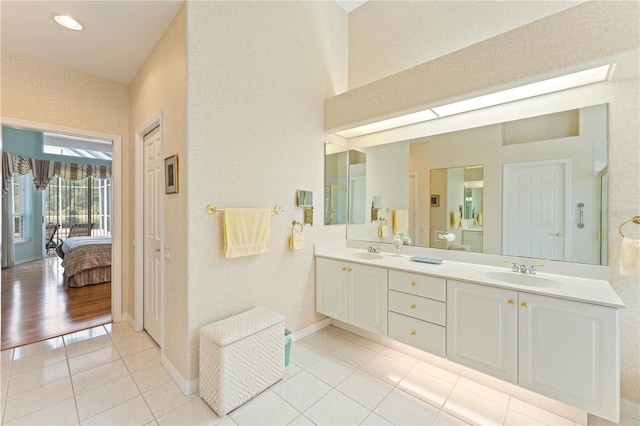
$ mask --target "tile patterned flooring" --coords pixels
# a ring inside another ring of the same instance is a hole
[[[477,424],[531,425],[535,424],[572,425],[571,421],[346,331],[330,326],[292,344],[290,363],[285,372],[285,378],[251,401],[223,417],[218,417],[197,394],[184,396],[160,362],[160,350],[147,333],[135,333],[126,322],[102,326],[2,352],[1,356],[2,424],[48,424],[71,425],[86,424],[193,425],[197,424],[242,425],[454,425]]]

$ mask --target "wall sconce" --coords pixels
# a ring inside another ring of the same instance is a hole
[[[297,205],[304,208],[304,224],[308,224],[313,225],[313,195],[312,191],[297,190]]]
[[[374,196],[373,198],[371,210],[371,222],[377,221],[378,219],[378,213],[379,211],[382,207],[382,200],[381,196]]]

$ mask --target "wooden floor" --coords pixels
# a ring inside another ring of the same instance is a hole
[[[44,259],[20,264],[9,268],[2,269],[1,292],[1,349],[6,349],[54,337],[111,322],[111,283],[92,285],[79,288],[66,288],[63,283],[61,259],[56,256],[49,256]]]

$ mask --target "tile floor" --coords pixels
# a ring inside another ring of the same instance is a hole
[[[554,425],[574,424],[568,420],[418,360],[392,349],[332,326],[294,343],[291,350],[291,362],[286,369],[285,378],[253,400],[224,417],[219,417],[196,395],[184,396],[160,362],[160,349],[146,333],[136,333],[124,322],[99,327],[34,344],[4,351],[1,355],[2,424],[46,424],[69,425],[86,424],[193,425],[197,424],[244,425],[430,425],[498,424],[513,425],[549,424]]]

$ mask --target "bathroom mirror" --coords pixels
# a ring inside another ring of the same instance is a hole
[[[326,225],[339,224],[346,224],[347,212],[347,196],[348,174],[348,152],[346,147],[331,143],[325,144],[325,158],[324,207],[324,222]]]
[[[356,150],[349,150],[345,147],[334,143],[326,143],[325,148],[325,192],[324,221],[325,225],[338,224],[363,224],[367,218],[366,211],[367,204],[366,157],[366,153]]]
[[[442,190],[434,192],[431,187],[431,170],[482,166],[483,174],[481,192],[468,185],[471,202],[467,210],[464,199],[460,205],[464,222],[471,220],[476,196],[476,214],[481,213],[481,238],[475,233],[474,244],[461,244],[478,248],[483,253],[540,258],[590,264],[606,264],[606,239],[600,223],[606,218],[606,190],[608,115],[606,103],[511,121],[357,149],[366,154],[366,200],[379,195],[385,201],[382,211],[409,208],[409,232],[414,246],[448,249],[452,247],[439,247],[432,237],[435,230],[431,221],[433,195],[438,195],[440,207],[444,203]],[[372,242],[387,242],[388,237],[379,237],[378,222],[368,223],[370,210],[364,223],[347,225],[347,238]],[[539,226],[537,239],[525,233],[535,223]],[[584,228],[578,227],[580,215],[578,203],[583,203]],[[530,180],[538,182],[536,188],[512,184]],[[549,180],[554,180],[554,186],[545,186]]]
[[[478,252],[483,252],[483,203],[484,169],[483,165],[471,165],[463,167],[456,167],[441,169],[431,169],[430,174],[430,197],[437,193],[439,200],[438,204],[431,202],[430,213],[431,247],[445,249]],[[455,241],[448,241],[436,238],[437,232],[442,233],[449,233],[455,235]]]
[[[311,191],[298,190],[297,193],[297,203],[298,207],[313,207],[313,192]]]

